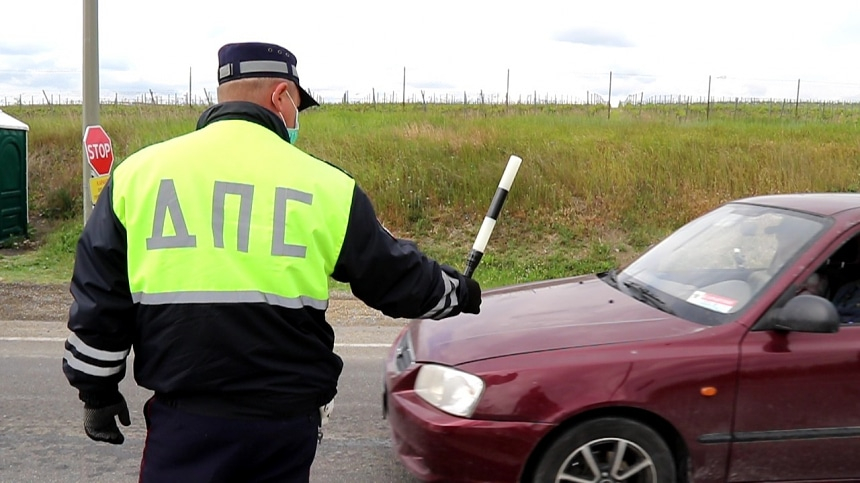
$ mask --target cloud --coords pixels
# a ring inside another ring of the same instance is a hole
[[[561,42],[599,47],[625,48],[634,46],[636,45],[623,34],[591,28],[576,28],[557,33],[551,39]]]
[[[100,90],[103,96],[107,93],[117,94],[120,96],[136,96],[140,94],[150,95],[150,91],[157,95],[172,95],[177,94],[182,95],[188,92],[188,84],[168,83],[158,82],[136,78],[134,79],[123,79],[116,76],[106,75],[100,82]]]
[[[450,83],[435,81],[420,81],[416,82],[406,82],[409,87],[420,89],[430,89],[451,90],[456,89],[456,85]]]
[[[35,101],[41,101],[42,91],[46,91],[48,96],[53,96],[56,92],[66,97],[70,96],[74,97],[79,96],[81,81],[80,73],[45,72],[47,73],[23,73],[5,77],[0,85],[0,90],[3,94],[3,99],[8,94],[14,97],[20,94],[26,94],[30,96],[35,96]],[[33,86],[40,86],[36,90]]]
[[[517,8],[516,2],[501,0],[488,9],[485,2],[438,0],[430,10],[425,4],[395,0],[376,0],[367,8],[356,9],[346,0],[321,0],[291,5],[290,16],[323,20],[284,28],[277,22],[258,22],[260,13],[282,14],[283,1],[255,0],[225,16],[202,1],[151,0],[143,10],[131,2],[99,2],[101,85],[102,96],[156,94],[182,96],[188,89],[190,67],[193,71],[193,95],[216,89],[217,49],[225,43],[245,40],[274,41],[296,52],[303,83],[317,95],[339,100],[347,90],[350,96],[402,95],[406,67],[406,96],[445,95],[511,94],[515,98],[538,95],[583,98],[590,93],[608,91],[611,70],[613,99],[629,94],[706,96],[710,76],[715,97],[758,96],[795,98],[798,78],[802,79],[801,98],[856,99],[860,88],[860,63],[852,62],[860,45],[860,0],[818,0],[814,9],[775,8],[772,2],[725,0],[719,8],[690,9],[686,0],[619,0],[611,3],[610,14],[601,2],[559,2],[555,0],[531,0],[528,9]],[[0,41],[0,94],[40,98],[44,91],[80,97],[82,60],[80,4],[66,0],[10,1]],[[676,22],[670,11],[687,11],[708,17],[706,22]],[[412,20],[393,24],[384,20],[390,11]],[[447,25],[446,35],[438,35],[437,26]],[[325,12],[348,12],[333,17]]]
[[[860,19],[855,17],[853,18],[845,19],[828,33],[825,38],[828,44],[832,46],[840,46],[860,44]]]
[[[769,92],[772,92],[767,85],[764,85],[758,82],[750,82],[745,85],[745,95],[748,97],[759,98],[763,98],[768,97]]]
[[[44,72],[67,71],[70,69],[59,66],[51,60],[38,58],[22,59],[0,56],[0,72],[9,73],[7,72],[18,73],[37,73]]]
[[[42,54],[49,54],[50,50],[47,46],[27,43],[21,44],[6,44],[0,45],[0,56],[30,56]]]
[[[65,91],[79,89],[82,81],[80,73],[39,73],[29,76],[26,83],[22,83],[22,87],[28,85],[42,85],[47,89]]]
[[[120,58],[115,58],[108,57],[108,58],[99,60],[99,67],[101,71],[127,71],[131,69],[131,65],[126,59]]]

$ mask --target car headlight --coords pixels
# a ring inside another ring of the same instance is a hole
[[[415,393],[430,404],[441,410],[456,416],[467,417],[471,416],[484,390],[484,383],[479,377],[450,367],[435,365],[423,365],[419,370],[415,383]]]

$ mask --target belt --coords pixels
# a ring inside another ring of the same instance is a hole
[[[312,402],[308,402],[272,405],[261,405],[259,399],[252,396],[238,398],[234,397],[227,398],[216,395],[183,395],[160,393],[156,393],[153,399],[169,407],[186,412],[211,416],[241,419],[264,420],[287,420],[309,416],[319,418],[319,407]]]

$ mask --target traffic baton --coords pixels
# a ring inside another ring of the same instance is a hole
[[[470,278],[480,262],[489,239],[518,170],[522,161],[520,157],[512,155],[509,160],[500,181],[487,213],[484,219],[473,246],[468,256],[464,275]]]

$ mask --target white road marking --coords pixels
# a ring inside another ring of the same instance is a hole
[[[66,338],[36,337],[0,337],[0,342],[59,342],[57,343],[65,342]],[[345,344],[336,343],[334,348],[386,348],[392,345],[389,343],[343,343]]]
[[[0,341],[7,341],[14,342],[18,341],[31,342],[65,342],[65,338],[34,337],[33,337],[0,337]]]

